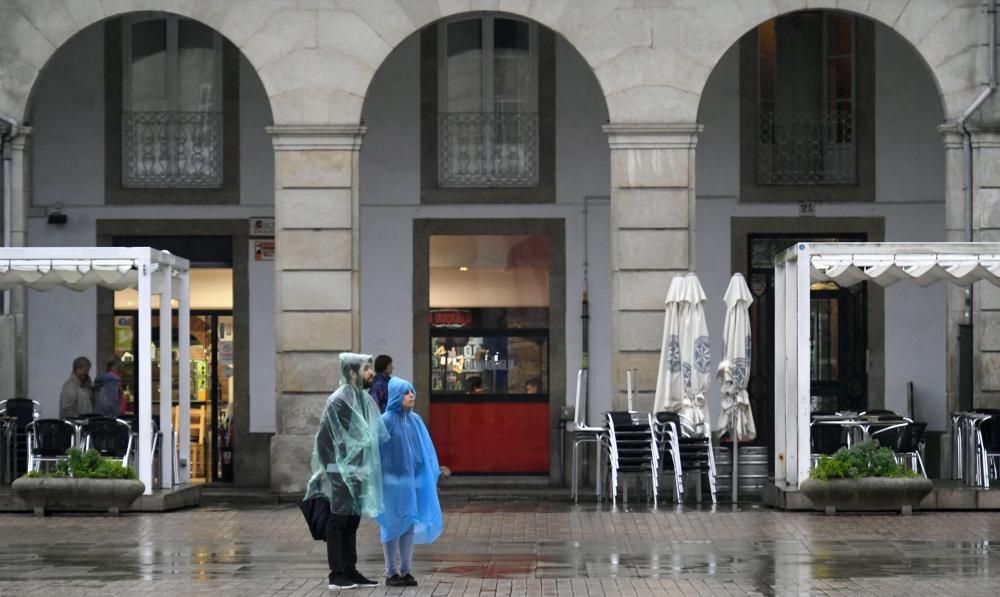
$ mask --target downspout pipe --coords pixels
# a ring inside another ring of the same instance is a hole
[[[3,247],[10,247],[12,234],[12,188],[11,184],[12,172],[12,159],[11,140],[18,132],[18,122],[13,119],[0,114],[0,124],[4,128],[0,138],[0,156],[2,156],[3,168],[2,174],[3,180]],[[3,297],[3,315],[10,315],[10,291],[5,291]]]
[[[966,215],[965,224],[966,239],[969,243],[974,241],[973,227],[974,183],[973,174],[974,170],[972,146],[972,136],[967,126],[968,121],[981,107],[997,88],[996,56],[997,42],[997,0],[989,0],[986,11],[987,15],[988,49],[988,81],[981,92],[959,118],[957,122],[959,130],[963,137],[964,179],[966,195],[965,208]],[[973,289],[970,285],[966,292],[965,320],[968,325],[972,325],[973,317]]]

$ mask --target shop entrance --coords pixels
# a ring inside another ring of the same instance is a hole
[[[563,395],[565,362],[563,333],[564,305],[553,305],[553,283],[563,296],[562,252],[554,259],[557,240],[544,233],[488,233],[427,234],[426,311],[416,304],[419,330],[414,339],[426,345],[416,356],[419,382],[423,381],[429,400],[430,429],[441,463],[457,475],[550,475],[553,460],[553,397]],[[426,380],[421,380],[420,370],[426,371]]]
[[[163,246],[180,255],[191,255],[190,290],[191,310],[189,343],[191,360],[190,453],[187,458],[193,482],[233,481],[232,439],[234,430],[233,417],[235,402],[235,320],[233,310],[232,240],[226,236],[210,239],[196,238],[159,237],[152,241],[155,246]],[[135,409],[135,401],[130,398],[137,394],[137,368],[138,340],[137,295],[134,290],[114,292],[114,354],[123,360],[123,381],[129,400],[129,409]],[[155,313],[159,306],[158,298],[154,296],[152,324],[153,386],[152,404],[154,421],[159,417],[159,360],[164,357],[159,349],[159,316]],[[175,336],[172,340],[173,374],[175,385],[179,374],[178,345],[180,339]],[[140,246],[144,239],[115,237],[115,244]],[[179,406],[175,393],[172,406],[173,426],[177,429]]]

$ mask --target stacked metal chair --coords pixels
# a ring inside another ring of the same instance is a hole
[[[40,417],[40,406],[38,402],[27,398],[12,398],[0,401],[0,414],[17,420],[15,425],[13,475],[14,479],[27,472],[28,455],[29,451],[27,429],[28,424]]]
[[[707,476],[712,503],[717,504],[717,497],[715,451],[711,437],[711,431],[707,421],[697,424],[689,418],[679,413],[659,413],[665,415],[673,415],[680,433],[679,443],[681,467],[686,474],[697,470],[696,485],[696,499],[699,504],[702,498],[702,475]]]
[[[623,503],[628,503],[627,483],[623,483],[625,475],[633,475],[640,478],[648,476],[651,496],[655,507],[657,503],[659,464],[659,459],[652,415],[627,411],[613,411],[606,414],[608,428],[605,442],[608,458],[612,504],[616,506],[620,483],[624,488]]]
[[[676,503],[680,503],[684,492],[680,440],[681,436],[679,419],[676,413],[661,412],[656,414],[654,424],[654,434],[658,445],[657,449],[659,456],[660,466],[659,475],[663,475],[669,466],[674,478],[674,499]]]

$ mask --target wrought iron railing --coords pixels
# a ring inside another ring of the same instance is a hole
[[[223,121],[221,112],[143,112],[123,112],[123,186],[133,188],[217,188],[223,186]]]
[[[502,187],[533,186],[538,184],[538,115],[533,113],[447,113],[439,115],[439,185],[445,187]]]
[[[758,185],[847,185],[857,183],[857,157],[854,130],[854,120],[852,112],[761,112],[757,150],[757,173]]]

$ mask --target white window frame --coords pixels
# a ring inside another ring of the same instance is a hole
[[[453,23],[471,20],[480,20],[483,41],[482,58],[482,93],[483,103],[479,110],[484,113],[491,113],[495,112],[494,77],[495,50],[494,43],[494,20],[499,19],[515,21],[529,25],[529,79],[531,83],[528,106],[524,113],[538,113],[538,31],[537,24],[526,20],[504,15],[482,14],[484,15],[464,15],[445,20],[438,24],[438,112],[448,113],[448,59],[447,54],[448,26]]]

